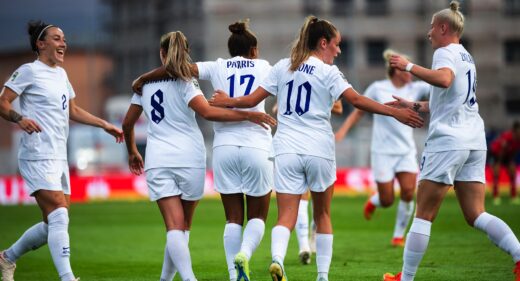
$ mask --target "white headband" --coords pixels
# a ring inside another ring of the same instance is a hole
[[[44,27],[41,31],[36,39],[36,41],[40,40],[40,39],[42,35],[45,31],[46,30],[51,27],[53,27],[53,25],[48,25]]]

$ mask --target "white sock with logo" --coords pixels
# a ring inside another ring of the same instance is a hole
[[[244,233],[243,234],[241,247],[240,251],[244,253],[249,260],[251,258],[252,254],[256,249],[260,243],[263,237],[265,230],[265,224],[263,220],[256,218],[249,220],[247,224],[244,229]]]
[[[398,206],[393,236],[395,238],[403,238],[407,227],[412,216],[414,211],[414,201],[406,202],[402,200],[400,200]]]
[[[412,225],[408,233],[405,246],[403,257],[403,265],[402,272],[401,281],[413,281],[419,265],[423,257],[428,245],[430,237],[431,227],[432,222],[418,218],[414,218]]]
[[[41,222],[32,226],[24,232],[24,234],[9,248],[4,252],[4,255],[7,260],[14,263],[23,255],[31,250],[35,250],[39,248],[47,243],[48,235],[48,226],[45,222]]]
[[[491,241],[498,247],[512,256],[515,263],[520,261],[520,244],[517,238],[508,225],[499,218],[490,214],[484,211],[474,222],[474,227],[486,233]]]
[[[242,240],[242,226],[238,224],[233,223],[229,223],[225,225],[223,239],[224,243],[224,247],[228,269],[230,279],[237,279],[237,272],[234,266],[234,258],[239,251],[241,246]]]
[[[172,230],[167,232],[167,249],[175,267],[178,271],[183,281],[184,280],[188,280],[192,281],[196,279],[193,272],[190,253],[189,251],[188,242],[183,230]]]
[[[276,225],[272,230],[271,246],[272,260],[278,262],[283,265],[284,260],[287,250],[289,240],[290,236],[290,231],[287,227],[280,225]]]
[[[62,281],[70,281],[76,278],[73,275],[70,263],[70,246],[68,230],[69,220],[68,211],[65,207],[60,207],[50,213],[47,218],[48,220],[48,244],[54,264]]]

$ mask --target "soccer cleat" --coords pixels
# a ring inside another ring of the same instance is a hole
[[[303,251],[299,253],[299,259],[302,264],[307,265],[311,263],[311,253],[308,251]]]
[[[391,241],[391,245],[394,247],[404,247],[405,245],[405,239],[402,237],[394,237]]]
[[[520,262],[519,260],[516,264],[515,268],[514,268],[513,272],[515,275],[515,281],[520,281]]]
[[[238,274],[237,281],[243,280],[246,281],[250,281],[250,273],[249,268],[248,259],[244,253],[240,252],[235,256],[234,260],[235,270],[236,268]]]
[[[366,220],[370,220],[372,216],[376,209],[376,206],[369,200],[365,203],[364,210],[364,216]]]
[[[286,275],[282,265],[276,261],[272,261],[272,262],[269,268],[269,271],[271,275],[273,281],[288,281],[288,279]]]
[[[0,253],[0,268],[2,276],[1,280],[6,281],[14,281],[14,273],[16,266],[16,264],[9,261],[4,257],[4,251],[3,251],[1,252]]]
[[[394,275],[390,273],[388,273],[384,274],[383,279],[383,281],[400,281],[401,279],[401,272],[397,273],[399,274]]]

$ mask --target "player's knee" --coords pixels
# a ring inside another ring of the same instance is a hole
[[[394,197],[392,196],[387,196],[381,197],[380,195],[380,202],[382,207],[385,208],[392,206],[392,205],[394,201]]]
[[[410,189],[402,189],[401,194],[401,199],[406,202],[409,202],[413,200],[414,190],[413,188],[408,188]]]
[[[56,226],[67,227],[69,223],[69,219],[68,212],[67,208],[63,207],[61,207],[56,209],[49,213],[50,214],[46,217],[49,223],[49,228],[56,227]]]

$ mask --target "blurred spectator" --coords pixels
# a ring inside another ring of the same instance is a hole
[[[499,188],[498,186],[499,182],[500,170],[502,166],[506,166],[510,182],[510,188],[511,202],[514,204],[520,204],[520,199],[516,195],[516,160],[518,159],[520,150],[520,122],[516,120],[513,124],[512,129],[504,132],[496,138],[490,143],[490,154],[493,167],[493,197],[495,206],[500,204]]]

